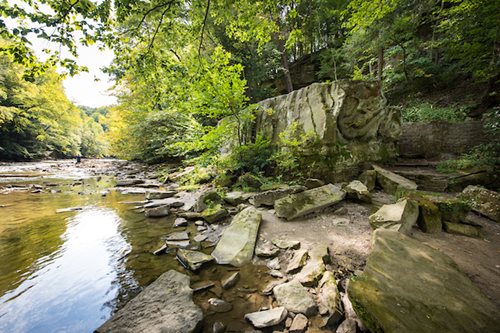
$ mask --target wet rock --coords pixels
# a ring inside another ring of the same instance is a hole
[[[147,200],[153,200],[169,198],[173,196],[178,192],[175,191],[147,191],[145,194],[146,201]]]
[[[212,333],[224,333],[226,330],[226,326],[221,322],[218,321],[214,323],[212,327]]]
[[[203,316],[201,309],[193,303],[192,298],[193,291],[189,286],[189,276],[170,270],[162,275],[139,294],[118,311],[107,321],[103,325],[96,329],[96,333],[108,333],[121,332],[125,333],[148,332],[158,332],[171,333],[184,332],[189,333],[198,331],[201,327]]]
[[[142,184],[146,181],[139,179],[127,179],[125,180],[119,180],[116,182],[116,186],[119,187],[123,187],[132,186]]]
[[[225,194],[224,200],[228,203],[234,206],[247,202],[255,193],[251,193],[239,191],[235,191],[233,192],[229,192]]]
[[[279,248],[282,249],[296,249],[300,248],[300,241],[289,240],[285,239],[273,239],[272,242],[275,245]]]
[[[287,273],[291,273],[296,271],[305,265],[309,256],[308,257],[308,252],[305,248],[294,253],[294,255],[290,261],[287,267],[286,271]]]
[[[349,318],[345,320],[337,327],[336,333],[357,333],[357,325],[355,320]]]
[[[356,312],[369,330],[373,332],[412,332],[416,333],[433,332],[496,332],[500,326],[497,307],[476,287],[466,275],[459,271],[454,261],[444,254],[400,233],[389,230],[380,229],[375,231],[373,250],[369,257],[363,274],[351,280],[347,288],[348,294]]]
[[[414,182],[408,179],[373,164],[373,167],[377,174],[376,180],[384,190],[386,192],[393,195],[399,190],[416,190],[418,185]]]
[[[201,252],[179,249],[177,252],[177,258],[181,263],[185,267],[189,268],[190,270],[195,271],[199,269],[203,264],[215,259],[210,255],[205,254]]]
[[[445,231],[449,233],[454,234],[462,235],[470,237],[480,238],[484,237],[481,227],[467,224],[457,223],[444,222],[443,225]]]
[[[209,237],[206,235],[198,234],[200,235],[197,235],[192,239],[196,242],[200,242],[204,241]]]
[[[367,202],[371,202],[371,197],[370,193],[367,188],[363,183],[358,180],[354,180],[344,187],[343,190],[345,191],[348,198],[362,201]]]
[[[308,188],[309,189],[311,189],[323,186],[325,184],[322,180],[313,178],[308,178],[310,179],[306,179],[305,183],[304,181],[304,186]]]
[[[249,321],[254,327],[259,328],[264,328],[273,326],[277,325],[283,321],[286,317],[288,312],[285,307],[280,307],[269,310],[254,312],[245,315],[245,319]]]
[[[168,216],[170,211],[169,208],[169,206],[161,206],[157,207],[148,209],[145,210],[145,216],[148,217],[161,217]]]
[[[482,187],[478,186],[468,185],[463,191],[460,195],[460,198],[464,199],[470,202],[473,210],[493,220],[493,221],[500,222],[500,193],[486,189]]]
[[[177,241],[188,240],[189,238],[189,232],[185,231],[181,231],[183,232],[175,232],[168,234],[165,238],[165,240],[170,241]]]
[[[369,216],[369,222],[373,229],[381,228],[390,228],[401,232],[407,234],[411,232],[412,227],[416,224],[419,212],[418,205],[413,201],[405,199],[393,204],[383,206],[375,213]]]
[[[370,192],[374,190],[375,188],[376,182],[376,178],[377,174],[375,170],[364,170],[358,178],[367,188]]]
[[[228,289],[233,287],[238,281],[240,277],[240,273],[239,272],[235,272],[225,279],[223,280],[221,284],[224,289]]]
[[[201,192],[198,197],[197,197],[193,206],[193,210],[196,212],[202,212],[211,206],[213,206],[217,204],[222,204],[223,200],[218,193],[214,190],[206,190],[202,192]]]
[[[167,240],[166,243],[168,247],[177,248],[183,248],[183,249],[187,248],[191,245],[189,240],[173,241],[171,241]]]
[[[165,243],[164,245],[163,245],[158,249],[153,252],[154,255],[160,255],[166,253],[166,251],[168,247]]]
[[[308,292],[306,288],[302,286],[300,282],[296,280],[291,281],[274,287],[273,293],[279,306],[283,306],[289,311],[295,313],[300,313],[304,314],[309,317],[317,313],[317,307],[313,298]]]
[[[308,324],[308,318],[302,314],[300,313],[294,317],[291,325],[289,329],[289,333],[302,333],[306,331]]]
[[[183,227],[188,225],[188,223],[187,219],[183,218],[176,218],[173,225],[175,227]]]
[[[208,301],[209,305],[209,309],[213,311],[218,313],[222,313],[231,311],[233,307],[232,304],[221,299],[215,298],[210,298]]]
[[[290,220],[325,208],[339,202],[344,199],[346,193],[338,187],[330,184],[324,186],[299,193],[290,195],[276,201],[274,206],[277,216]]]
[[[259,207],[263,205],[266,206],[273,206],[276,200],[286,197],[288,195],[304,191],[308,188],[301,186],[296,185],[288,187],[272,190],[267,191],[255,194],[250,200],[250,203],[254,205],[255,207]]]
[[[326,270],[325,264],[330,262],[329,248],[325,245],[317,245],[309,252],[310,258],[306,264],[296,276],[296,277],[303,285],[310,286],[315,285],[321,278]]]
[[[228,216],[228,211],[221,205],[219,204],[215,206],[214,207],[205,209],[201,214],[202,218],[209,223],[214,223],[219,221],[223,219]]]
[[[220,264],[230,264],[234,266],[240,266],[251,261],[253,256],[257,235],[261,220],[261,213],[252,207],[248,207],[248,208],[237,214],[233,219],[230,225],[224,231],[219,242],[214,250],[212,254],[217,262]]]
[[[165,199],[161,199],[153,200],[149,202],[144,205],[144,208],[152,208],[162,206],[167,206],[173,208],[178,208],[184,206],[184,202],[180,200],[177,198],[167,198]]]
[[[272,243],[265,241],[267,242],[262,242],[258,243],[255,249],[255,254],[260,257],[273,257],[278,254],[278,253],[280,249],[272,244]]]

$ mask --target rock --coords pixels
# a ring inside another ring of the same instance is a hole
[[[279,248],[282,249],[296,249],[300,248],[300,241],[289,240],[285,239],[273,239],[272,242],[275,245]]]
[[[288,316],[285,322],[285,327],[288,328],[290,327],[293,321],[293,319],[289,317]]]
[[[225,194],[224,200],[228,203],[234,206],[247,202],[254,194],[255,193],[250,193],[239,191],[235,191],[233,192],[229,192]]]
[[[284,276],[285,275],[278,270],[271,270],[267,273],[273,277],[278,278],[283,278]]]
[[[152,200],[169,198],[173,196],[178,192],[175,191],[147,191],[145,194],[146,201],[147,200]]]
[[[274,206],[277,216],[290,220],[325,208],[339,202],[344,199],[346,193],[338,187],[330,184],[324,186],[299,193],[290,195],[276,201]]]
[[[267,242],[262,242],[258,243],[255,249],[255,254],[260,257],[273,257],[278,254],[278,253],[280,249],[272,244],[272,243],[265,241]]]
[[[154,255],[158,255],[166,253],[166,251],[168,247],[166,244],[163,244],[161,247],[153,252]]]
[[[195,220],[195,225],[198,226],[204,226],[205,224],[205,222],[200,220],[196,221]]]
[[[295,313],[300,313],[304,314],[309,317],[315,315],[317,312],[317,307],[312,296],[308,292],[306,288],[302,286],[300,282],[296,280],[291,281],[274,287],[273,293],[279,306],[283,306],[289,311]]]
[[[291,273],[296,271],[302,267],[303,266],[304,266],[307,261],[308,257],[308,252],[305,248],[294,253],[294,255],[290,261],[286,270],[287,273]]]
[[[371,202],[371,197],[370,193],[367,188],[363,183],[358,180],[354,180],[344,187],[343,190],[345,191],[348,198],[362,201],[367,202]]]
[[[348,214],[348,209],[345,207],[341,207],[337,209],[334,212],[335,215],[338,215],[343,216]]]
[[[343,303],[344,314],[346,319],[351,319],[355,321],[360,329],[360,330],[364,332],[367,331],[366,327],[356,313],[351,302],[349,298],[348,293],[344,293],[341,297],[342,305]],[[350,280],[346,280],[346,288],[348,292],[348,288],[350,281]]]
[[[444,254],[400,233],[389,230],[381,229],[375,231],[373,250],[368,258],[364,273],[360,276],[352,279],[347,287],[348,294],[356,312],[369,330],[373,332],[410,332],[414,333],[435,332],[498,332],[500,324],[499,310],[472,282],[466,275],[459,271],[454,261]]]
[[[184,206],[185,203],[177,198],[175,198],[171,197],[171,198],[160,199],[156,199],[146,203],[143,208],[154,208],[160,206],[167,206],[171,208],[176,208]]]
[[[322,315],[329,314],[331,315],[336,314],[339,321],[342,317],[342,311],[340,299],[340,295],[337,286],[337,282],[332,272],[326,271],[323,276],[318,285],[319,291],[317,295],[318,301],[319,313]]]
[[[179,249],[177,252],[177,258],[181,263],[185,267],[189,268],[190,270],[195,271],[199,269],[203,264],[215,259],[210,255],[205,254],[201,252]]]
[[[183,227],[188,225],[188,223],[187,219],[183,218],[176,218],[173,225],[175,227]]]
[[[250,173],[245,173],[238,178],[237,185],[245,189],[259,190],[260,188],[263,184],[260,178]]]
[[[486,189],[482,187],[478,186],[468,185],[463,191],[460,195],[460,198],[467,200],[471,205],[473,210],[493,220],[493,221],[500,222],[500,193]]]
[[[294,317],[291,325],[289,329],[289,333],[302,333],[306,331],[308,324],[308,318],[302,314],[300,313]]]
[[[446,232],[453,234],[463,235],[466,236],[480,238],[484,237],[481,226],[475,226],[467,224],[456,223],[444,222],[443,225]]]
[[[202,232],[207,230],[208,228],[206,226],[202,225],[203,226],[199,226],[196,228],[198,232]]]
[[[375,170],[364,170],[358,178],[367,188],[370,192],[374,190],[375,188],[376,182],[376,178],[377,174]]]
[[[369,222],[373,229],[376,229],[381,227],[386,228],[392,228],[403,233],[408,234],[411,232],[412,227],[416,224],[419,212],[417,203],[406,199],[396,202],[398,203],[383,206],[376,212],[369,216]]]
[[[261,213],[252,207],[248,207],[234,217],[230,225],[224,231],[219,242],[213,252],[212,255],[219,264],[230,264],[234,266],[240,266],[251,261],[252,259],[258,231],[262,218]]]
[[[206,235],[199,234],[197,235],[192,239],[196,242],[200,242],[204,241],[209,237]]]
[[[192,286],[193,292],[197,292],[205,290],[210,288],[214,286],[215,284],[211,281],[204,281],[197,283]]]
[[[377,174],[376,180],[384,190],[386,192],[393,195],[399,190],[416,190],[418,185],[414,182],[408,179],[373,164],[373,167]]]
[[[281,267],[280,263],[279,258],[275,258],[271,260],[265,265],[270,269],[273,270],[280,270],[281,268]]]
[[[425,202],[420,200],[419,205],[419,216],[417,221],[419,228],[423,231],[427,233],[437,233],[442,230],[442,226],[441,213],[436,205],[429,201]]]
[[[198,197],[197,197],[193,206],[193,210],[196,212],[202,212],[211,206],[213,206],[217,204],[222,204],[223,200],[218,193],[214,190],[209,189],[199,193]]]
[[[142,184],[146,181],[138,179],[128,179],[126,180],[120,180],[116,182],[116,186],[119,187],[124,187],[137,185]]]
[[[190,246],[190,242],[189,240],[173,241],[167,240],[166,243],[168,247],[177,248],[187,248]]]
[[[224,333],[226,330],[226,326],[221,322],[218,321],[214,323],[212,327],[212,333]]]
[[[288,312],[284,307],[279,307],[270,310],[254,312],[245,315],[245,319],[249,321],[254,327],[259,328],[264,328],[277,325],[283,321],[286,317]]]
[[[224,289],[228,289],[233,287],[238,281],[240,277],[240,273],[238,272],[234,272],[236,273],[231,274],[228,278],[224,279],[221,284]]]
[[[201,327],[203,316],[201,309],[193,303],[192,298],[193,291],[189,286],[189,276],[170,270],[162,275],[139,294],[118,311],[107,321],[103,325],[96,329],[95,333],[109,333],[120,332],[125,333],[148,332],[161,332],[168,333],[187,332],[185,333],[197,332]]]
[[[276,200],[283,198],[290,194],[294,194],[306,190],[306,188],[302,186],[294,185],[296,186],[292,186],[285,188],[277,189],[255,194],[250,200],[250,203],[254,205],[255,207],[259,207],[263,205],[266,206],[273,206]]]
[[[321,278],[326,270],[325,264],[330,262],[329,248],[325,245],[317,245],[309,252],[310,258],[306,264],[298,274],[297,273],[296,279],[304,285],[309,286],[315,285]]]
[[[185,231],[181,231],[183,232],[175,232],[168,234],[165,238],[165,240],[170,241],[177,241],[188,240],[189,238],[189,232]]]
[[[214,207],[205,209],[201,214],[201,216],[206,222],[210,223],[214,223],[219,221],[223,219],[228,216],[228,211],[219,204],[215,206]]]
[[[321,180],[313,178],[309,178],[304,182],[304,186],[309,189],[311,189],[323,186],[325,183]]]
[[[161,217],[168,216],[170,211],[169,208],[169,206],[159,206],[161,207],[157,207],[148,209],[145,210],[145,216],[148,217]]]
[[[336,333],[357,333],[357,325],[355,320],[349,318],[345,320],[337,327]]]
[[[286,279],[281,279],[283,280],[273,280],[266,285],[262,291],[263,296],[264,295],[268,295],[272,294],[274,287],[283,283],[286,282]]]
[[[215,298],[210,298],[208,301],[209,305],[209,309],[213,311],[218,313],[222,313],[231,311],[233,307],[232,304],[221,299]]]

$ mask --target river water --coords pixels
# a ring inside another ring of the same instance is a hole
[[[114,184],[113,177],[90,177],[83,172],[64,174],[60,177],[44,173],[12,171],[12,165],[0,166],[0,187],[4,188],[0,195],[0,332],[10,333],[21,332],[91,332],[111,316],[113,312],[169,268],[182,269],[170,256],[154,256],[150,253],[161,244],[161,238],[171,226],[173,218],[148,219],[123,201],[144,200],[144,195],[125,195],[112,190],[105,197],[100,193]],[[30,190],[10,190],[6,187],[30,186],[36,183],[45,187],[41,193],[34,193]],[[59,213],[55,210],[69,207],[81,207],[81,210]]]

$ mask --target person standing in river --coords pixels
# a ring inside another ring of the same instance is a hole
[[[81,162],[81,157],[82,156],[78,155],[76,157],[76,162],[77,164]]]

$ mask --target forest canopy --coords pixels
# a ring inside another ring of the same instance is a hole
[[[105,1],[73,0],[13,1],[1,0],[0,37],[10,42],[1,45],[3,72],[16,71],[16,84],[58,90],[54,65],[65,67],[70,74],[85,69],[78,66],[76,59],[78,45],[98,44],[115,50],[115,61],[106,71],[116,80],[119,103],[101,118],[107,118],[105,128],[88,124],[84,112],[78,120],[68,118],[65,130],[86,124],[84,132],[98,137],[104,130],[113,155],[156,162],[171,158],[193,158],[210,163],[218,160],[221,147],[228,137],[237,137],[237,146],[244,150],[256,145],[256,138],[245,137],[245,123],[253,117],[254,103],[262,99],[299,88],[313,81],[348,79],[379,80],[387,93],[402,92],[428,93],[463,81],[485,85],[485,100],[490,100],[499,82],[499,32],[500,12],[496,0],[306,0],[265,0],[261,1],[199,0]],[[46,150],[53,147],[64,155],[87,150],[98,156],[97,141],[85,140],[86,134],[77,138],[45,124],[32,133],[25,129],[26,137],[39,137]],[[43,64],[34,57],[28,37],[56,42],[73,55],[64,59],[58,51],[45,50],[50,56]],[[293,70],[307,59],[314,67],[307,83]],[[27,118],[51,119],[25,106],[24,111]],[[10,136],[17,132],[12,125],[6,130],[7,123],[3,120],[2,131]],[[57,135],[45,136],[47,129],[62,134],[60,142]],[[17,105],[2,98],[3,106]],[[2,119],[8,119],[10,113],[2,110]],[[230,161],[230,165],[241,165],[240,161]],[[31,151],[39,149],[32,144]]]

